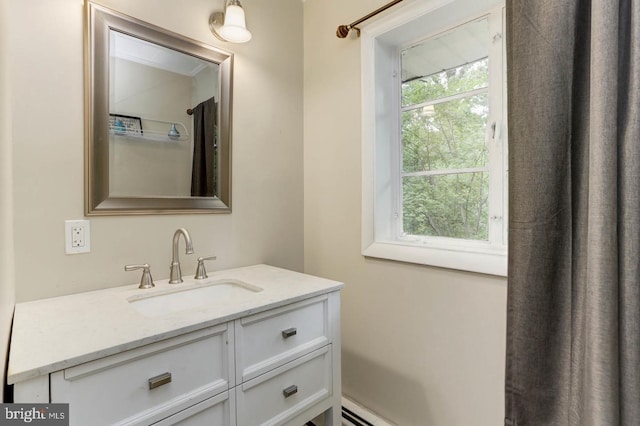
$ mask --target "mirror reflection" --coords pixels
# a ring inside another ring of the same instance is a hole
[[[197,196],[212,197],[216,194],[216,144],[218,76],[218,65],[195,57],[112,30],[110,34],[109,91],[110,122],[109,133],[109,197],[182,197]]]
[[[89,2],[87,6],[87,70],[86,215],[230,212],[231,89],[232,55],[201,43]]]

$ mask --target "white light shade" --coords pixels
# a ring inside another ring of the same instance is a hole
[[[225,12],[224,25],[218,29],[221,37],[230,42],[239,43],[248,42],[252,36],[250,32],[246,29],[245,14],[243,8],[237,5],[228,5]]]

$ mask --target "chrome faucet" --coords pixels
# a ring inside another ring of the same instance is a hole
[[[189,232],[184,228],[180,228],[175,231],[173,238],[172,247],[172,260],[170,270],[170,277],[169,284],[177,284],[183,282],[180,267],[178,250],[180,235],[184,236],[186,247],[186,254],[193,254],[193,250],[192,241]]]

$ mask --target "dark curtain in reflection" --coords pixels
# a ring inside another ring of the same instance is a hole
[[[191,193],[192,196],[212,197],[216,195],[217,181],[217,104],[213,97],[193,107],[194,131],[194,145],[192,174]]]

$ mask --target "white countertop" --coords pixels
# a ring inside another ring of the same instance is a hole
[[[249,292],[224,306],[220,304],[151,317],[146,316],[134,309],[128,299],[141,295],[148,295],[185,290],[203,285],[192,277],[184,277],[185,283],[170,285],[167,280],[156,281],[156,287],[152,289],[139,289],[137,284],[16,304],[10,348],[7,381],[12,384],[134,348],[280,306],[340,289],[343,283],[265,265],[255,265],[246,267],[209,273],[206,282],[223,279],[240,281],[263,288],[261,292]]]

